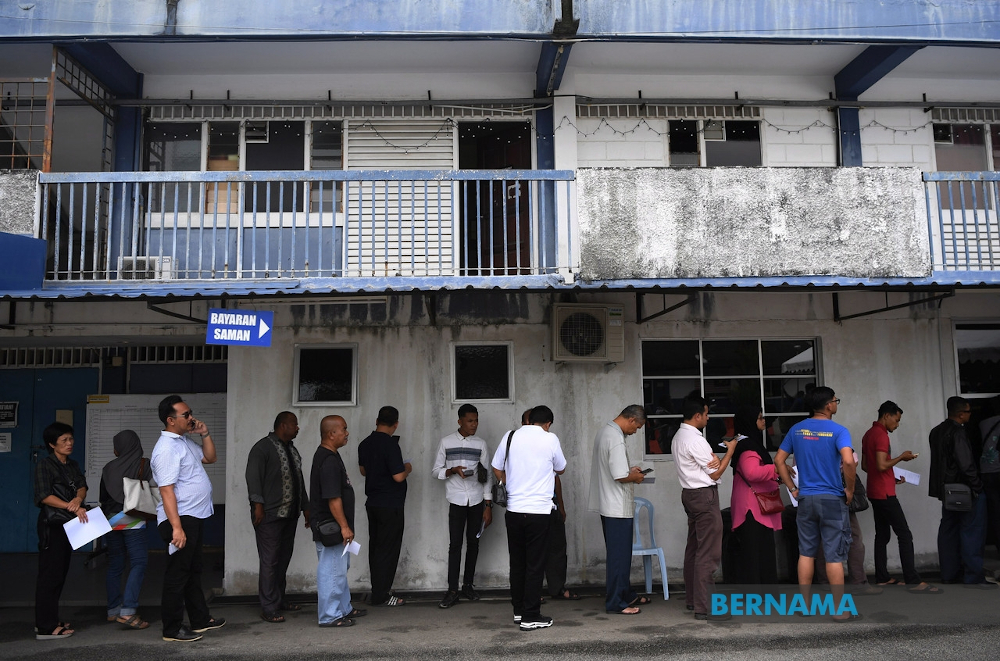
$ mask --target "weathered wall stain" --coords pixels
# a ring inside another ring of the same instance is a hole
[[[37,171],[0,171],[0,232],[34,236],[35,200],[35,194],[37,181]]]
[[[578,192],[582,275],[585,280],[652,278],[740,277],[839,275],[855,277],[926,277],[931,271],[921,175],[916,168],[704,168],[676,169],[654,168],[626,169],[598,168],[578,170]]]

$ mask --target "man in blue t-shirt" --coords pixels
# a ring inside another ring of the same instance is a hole
[[[813,416],[790,428],[775,457],[775,463],[782,481],[798,501],[797,518],[800,556],[798,562],[798,577],[800,586],[812,584],[816,556],[822,543],[828,579],[832,586],[842,586],[844,582],[843,564],[851,542],[848,505],[853,497],[856,469],[850,435],[846,428],[832,421],[832,416],[837,413],[839,401],[829,387],[816,387],[806,398]],[[791,454],[795,455],[799,483],[797,488],[792,481],[786,461]],[[838,616],[841,620],[851,616]]]

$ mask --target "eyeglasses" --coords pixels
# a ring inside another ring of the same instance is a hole
[[[842,400],[840,398],[831,399],[829,403],[833,403],[839,405],[839,402],[840,404]]]
[[[170,417],[179,418],[177,417],[182,417],[186,419],[189,419],[193,417],[193,411],[189,410],[188,411],[181,413],[176,413],[175,411],[175,415]]]

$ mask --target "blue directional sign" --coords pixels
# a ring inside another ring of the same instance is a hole
[[[273,311],[256,311],[225,309],[210,309],[209,313],[206,340],[207,344],[242,346],[271,347],[271,330],[273,326]]]

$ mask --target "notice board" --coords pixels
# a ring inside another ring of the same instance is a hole
[[[114,458],[113,439],[118,432],[128,429],[135,431],[140,437],[145,457],[150,458],[163,426],[158,417],[158,405],[165,395],[106,395],[92,398],[87,407],[86,464],[84,468],[88,484],[88,501],[97,501],[103,467]],[[196,418],[206,423],[216,447],[218,461],[204,466],[213,486],[213,503],[225,504],[226,444],[226,393],[194,394],[179,394],[185,403],[189,405]],[[199,444],[201,439],[195,435],[192,440]]]

